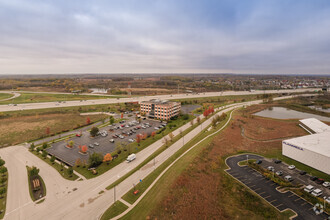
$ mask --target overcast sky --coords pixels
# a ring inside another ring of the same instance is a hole
[[[197,0],[106,0],[102,1],[94,0],[0,0],[0,74],[94,73],[211,73],[318,74],[330,74],[330,0],[258,0]]]

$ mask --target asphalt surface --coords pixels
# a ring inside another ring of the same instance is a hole
[[[284,175],[280,176],[284,178],[287,174],[288,175],[292,176],[293,180],[292,183],[297,184],[302,184],[306,186],[308,185],[312,185],[316,188],[321,189],[323,192],[324,193],[320,196],[322,197],[326,196],[329,197],[330,195],[330,188],[327,188],[322,185],[323,184],[318,184],[310,179],[311,176],[309,174],[301,175],[298,173],[301,171],[296,168],[292,170],[288,169],[288,167],[289,165],[283,162],[279,163],[280,164],[275,164],[272,160],[268,160],[264,159],[262,163],[259,165],[267,169],[268,166],[273,166],[275,170],[274,172],[282,170],[283,174]]]
[[[148,96],[127,98],[115,98],[101,99],[81,101],[67,101],[64,103],[53,102],[33,103],[17,104],[17,106],[9,105],[0,105],[0,112],[12,111],[27,110],[36,109],[57,108],[61,107],[82,106],[90,105],[109,104],[131,102],[136,102],[147,101],[151,99],[160,99],[164,100],[165,99],[169,100],[174,99],[197,98],[210,97],[217,96],[240,95],[266,94],[274,94],[279,93],[286,94],[290,93],[307,92],[312,92],[320,90],[319,88],[310,88],[308,89],[303,89],[281,90],[259,90],[251,92],[247,91],[233,91],[217,92],[197,93],[199,94],[194,93],[166,95]]]
[[[86,128],[82,133],[82,137],[74,137],[69,139],[74,141],[74,146],[71,148],[66,147],[66,140],[51,144],[51,147],[46,150],[51,155],[53,155],[64,162],[74,167],[76,161],[78,158],[82,161],[88,162],[89,155],[95,152],[100,153],[104,155],[108,153],[112,153],[116,147],[116,143],[119,142],[129,144],[129,139],[136,139],[136,134],[149,134],[153,131],[158,132],[153,128],[161,124],[159,121],[149,120],[142,120],[140,124],[128,128],[124,127],[122,130],[120,129],[112,131],[109,130],[110,127],[108,126],[101,128],[100,127],[100,131],[107,131],[108,136],[104,137],[100,135],[92,138]],[[123,134],[124,139],[116,138],[111,137],[114,134],[121,134],[124,130],[125,132],[143,124],[144,123],[149,123],[151,126],[148,128],[135,130],[136,132],[131,135]],[[86,155],[79,153],[79,146],[85,145],[88,146],[91,144],[95,147],[91,148],[89,147]],[[134,120],[134,118],[130,118],[122,125],[125,125],[129,122]],[[110,139],[114,139],[114,144],[109,141]],[[98,147],[94,144],[96,141],[99,145]],[[117,123],[115,124],[118,126],[122,124]]]
[[[262,175],[258,172],[247,166],[239,167],[238,162],[248,159],[245,153],[244,155],[239,155],[227,158],[226,163],[230,167],[226,172],[241,182],[256,193],[273,206],[280,211],[284,211],[286,209],[290,209],[294,211],[299,215],[293,219],[303,219],[307,220],[318,219],[325,219],[328,217],[326,214],[316,215],[313,210],[313,206],[290,191],[283,193],[276,190],[277,184],[267,179]],[[248,154],[249,159],[263,159],[265,158],[256,155]]]

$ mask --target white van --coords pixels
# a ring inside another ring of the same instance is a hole
[[[290,182],[293,181],[292,177],[289,175],[288,175],[284,177],[285,180]]]
[[[305,187],[304,190],[305,191],[309,193],[311,193],[314,189],[315,188],[311,185],[309,185]]]
[[[128,156],[126,160],[128,162],[130,162],[136,159],[136,155],[134,154],[132,154]]]

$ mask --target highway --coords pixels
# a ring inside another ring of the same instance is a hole
[[[12,105],[0,105],[0,112],[16,111],[25,110],[39,109],[54,108],[66,107],[81,106],[93,105],[108,104],[122,103],[129,102],[136,102],[147,101],[151,99],[156,99],[169,100],[176,99],[197,98],[234,95],[232,96],[243,95],[262,94],[291,93],[312,92],[320,90],[319,88],[310,88],[308,89],[282,90],[259,90],[250,92],[248,91],[236,91],[214,92],[210,92],[195,94],[197,93],[178,94],[168,95],[146,96],[127,98],[116,98],[100,99],[80,101],[67,101],[64,103],[53,102],[31,103],[17,104],[16,106]]]
[[[105,190],[106,187],[141,163],[162,145],[163,139],[157,141],[153,144],[136,154],[138,158],[130,163],[123,162],[102,175],[92,179],[81,181],[70,181],[63,179],[58,172],[40,159],[29,152],[25,146],[20,145],[0,149],[0,155],[6,162],[9,174],[9,186],[7,198],[7,207],[5,219],[31,219],[35,220],[42,219],[97,219],[114,201],[114,194],[113,190]],[[156,163],[154,168],[153,160],[119,184],[116,188],[117,199],[119,198],[132,188],[133,184],[150,174],[155,168],[161,164],[182,147],[183,142],[182,137],[155,158]],[[29,195],[26,170],[25,165],[40,167],[40,174],[44,180],[47,188],[47,193],[45,201],[39,204],[32,203]],[[183,137],[186,143],[197,135],[201,131],[201,127],[205,127],[211,124],[212,118],[211,117]],[[245,105],[259,104],[261,100],[229,105],[230,108],[219,112],[218,114]],[[188,123],[173,132],[174,136],[180,135],[180,130],[188,129],[191,125]],[[283,99],[291,97],[280,97],[275,99]],[[98,194],[102,190],[106,192]]]

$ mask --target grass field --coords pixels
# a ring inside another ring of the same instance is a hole
[[[116,166],[125,160],[126,160],[127,156],[132,153],[136,153],[142,150],[163,137],[164,136],[180,127],[185,124],[187,123],[194,118],[193,116],[189,115],[188,119],[184,120],[183,117],[179,117],[179,118],[168,123],[168,125],[165,130],[161,133],[160,134],[156,134],[153,138],[151,137],[141,141],[139,146],[136,142],[130,144],[126,147],[126,152],[124,149],[119,155],[118,153],[118,158],[117,158],[108,164],[107,163],[103,163],[99,166],[96,168],[97,172],[96,176],[90,172],[92,171],[89,171],[87,166],[85,167],[79,166],[74,166],[74,170],[84,176],[88,179],[95,177],[104,173],[110,169]],[[172,126],[172,128],[169,127],[170,123]]]
[[[128,207],[126,205],[119,201],[116,201],[113,205],[108,208],[103,215],[102,214],[101,220],[108,220],[116,216],[125,211]]]
[[[8,177],[9,179],[8,171],[3,174],[1,174],[1,178],[5,178],[6,180],[6,182],[1,185],[1,188],[5,188],[6,190],[4,194],[2,196],[1,194],[0,201],[0,219],[3,219],[5,214],[6,208],[6,202],[8,187]]]
[[[119,97],[104,96],[84,95],[65,94],[61,94],[41,93],[28,93],[22,92],[20,96],[14,99],[6,101],[0,101],[0,104],[7,104],[14,103],[12,104],[29,103],[45,102],[62,101],[83,100],[94,99],[96,99],[118,98]],[[2,99],[1,96],[1,92],[0,95],[0,100]],[[11,97],[10,95],[8,98]]]
[[[70,130],[80,125],[86,124],[86,118],[89,117],[92,122],[98,121],[108,116],[103,115],[99,115],[81,116],[77,113],[73,114],[58,114],[40,115],[36,114],[33,116],[20,116],[0,119],[0,146],[5,146],[17,144],[40,138],[47,136],[46,132],[46,128],[49,127],[50,131],[50,135],[65,130]]]
[[[0,93],[0,102],[1,104],[1,100],[6,99],[7,99],[13,96],[13,94],[5,93]]]

